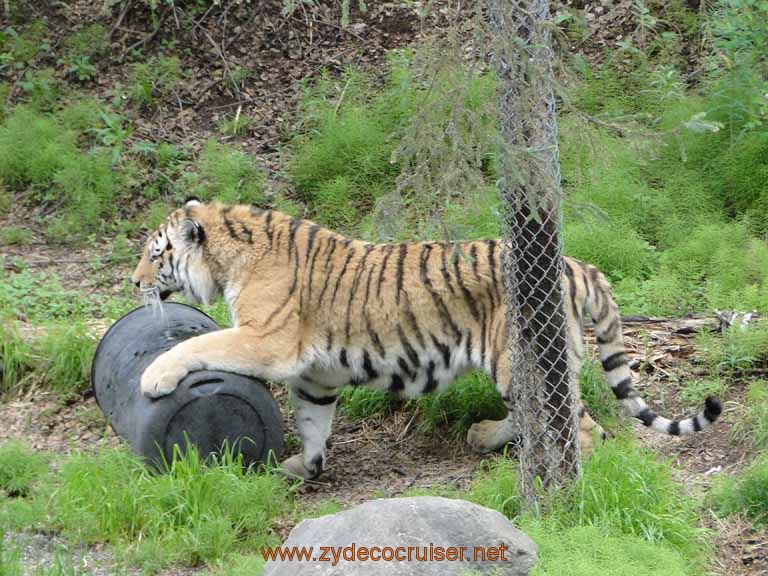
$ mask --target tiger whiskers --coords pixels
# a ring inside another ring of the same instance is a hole
[[[141,294],[144,301],[144,305],[151,308],[154,317],[158,317],[162,320],[165,319],[163,306],[160,297],[160,291],[158,287],[145,288],[141,287]]]

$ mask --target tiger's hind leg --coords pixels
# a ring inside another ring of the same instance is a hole
[[[511,373],[511,362],[510,353],[504,345],[498,353],[498,364],[495,371],[497,389],[510,412],[506,418],[497,421],[487,420],[476,423],[471,426],[467,436],[467,442],[472,449],[481,453],[494,451],[519,438],[521,432],[514,422],[512,414]],[[569,366],[571,378],[575,378],[576,386],[575,393],[579,395],[578,378],[583,361],[584,353],[583,335],[580,322],[573,322],[569,317]],[[583,455],[590,454],[594,447],[594,437],[605,438],[605,433],[586,411],[579,396],[579,427],[578,435]]]
[[[293,406],[297,429],[302,443],[302,453],[292,456],[283,462],[284,468],[290,473],[305,479],[310,479],[319,475],[325,469],[326,455],[326,444],[330,434],[338,397],[337,390],[332,390],[300,380],[290,383],[293,396]]]

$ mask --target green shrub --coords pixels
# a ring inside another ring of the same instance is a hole
[[[458,380],[442,392],[421,397],[418,401],[420,420],[419,426],[422,431],[432,432],[440,428],[448,428],[451,435],[457,438],[463,437],[473,423],[488,419],[499,420],[507,416],[508,410],[504,405],[492,381],[486,376],[478,372],[474,372]]]
[[[57,172],[69,161],[75,158],[78,152],[75,143],[74,133],[63,129],[50,116],[41,114],[29,108],[17,107],[0,128],[0,178],[6,184],[17,189],[31,184],[42,189],[50,186]]]
[[[428,236],[436,231],[442,236],[468,233],[497,236],[498,216],[479,203],[472,211],[480,215],[481,226],[461,214],[471,203],[468,198],[488,199],[487,188],[495,180],[496,122],[489,105],[495,98],[496,80],[489,74],[469,73],[461,58],[455,59],[455,66],[446,66],[446,51],[440,52],[434,46],[423,48],[423,59],[409,52],[392,53],[385,83],[377,90],[371,77],[350,69],[337,81],[325,76],[313,86],[305,90],[299,105],[303,133],[293,142],[290,175],[313,217],[323,223],[376,240],[409,239]],[[451,210],[451,218],[465,225],[454,230],[443,216]]]
[[[157,99],[162,99],[170,94],[182,77],[181,62],[177,56],[154,56],[147,62],[134,63],[131,68],[129,94],[132,101],[137,105],[151,107],[155,105]]]
[[[324,181],[313,194],[312,201],[312,209],[322,216],[323,222],[328,226],[335,229],[347,230],[353,227],[358,217],[358,213],[355,207],[356,190],[354,184],[345,176],[338,176],[334,179]]]
[[[645,278],[654,266],[656,257],[653,247],[639,236],[632,228],[615,225],[594,226],[583,224],[566,226],[565,232],[566,254],[596,266],[613,280],[620,280],[627,277],[636,278]]]
[[[102,123],[100,113],[102,109],[101,103],[95,98],[83,96],[75,99],[67,104],[55,114],[62,126],[62,127],[82,135],[101,125]]]
[[[24,497],[31,494],[36,483],[40,482],[46,475],[48,470],[47,459],[43,454],[31,450],[19,442],[8,442],[0,446],[0,492],[4,492],[7,497]]]
[[[209,140],[204,147],[199,161],[200,167],[200,175],[198,180],[193,186],[194,194],[204,200],[216,200],[229,204],[236,204],[241,203],[262,205],[265,201],[265,177],[262,171],[258,168],[253,159],[246,154],[232,147]],[[181,191],[186,196],[190,196],[190,188]]]
[[[70,57],[82,56],[90,58],[95,58],[103,55],[110,49],[108,31],[103,25],[96,23],[92,23],[84,26],[75,32],[67,36],[64,42],[64,46],[67,53]]]
[[[710,494],[709,503],[722,514],[730,514],[739,513],[744,514],[757,524],[768,524],[768,455],[762,454],[752,464],[737,477],[722,474]]]
[[[25,93],[26,99],[33,108],[44,111],[51,111],[55,106],[60,93],[60,89],[53,69],[45,69],[35,70],[29,69],[25,71],[23,78],[19,83],[20,88]]]
[[[2,51],[2,59],[7,62],[14,63],[18,65],[28,64],[35,59],[40,52],[49,48],[45,40],[47,32],[47,25],[45,21],[41,20],[35,20],[19,32],[13,28],[6,28],[0,35],[0,51]]]
[[[113,170],[113,155],[105,150],[95,150],[90,153],[67,159],[54,177],[63,207],[62,226],[55,230],[56,234],[48,234],[52,239],[59,240],[62,233],[67,237],[78,237],[87,232],[97,230],[103,225],[106,219],[115,214],[116,210],[115,200],[121,192],[123,183],[119,174]]]

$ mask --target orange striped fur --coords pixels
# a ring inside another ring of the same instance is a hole
[[[174,213],[149,239],[132,279],[144,291],[165,297],[176,291],[205,304],[223,296],[231,311],[234,327],[187,340],[158,358],[142,375],[142,392],[153,397],[171,393],[181,379],[194,369],[227,370],[287,383],[294,391],[294,409],[304,452],[285,461],[287,470],[307,478],[322,472],[339,388],[346,385],[374,387],[410,397],[443,389],[465,370],[481,369],[492,377],[504,402],[510,403],[510,365],[501,264],[502,240],[376,244],[350,239],[318,225],[274,211],[245,206],[226,206],[192,201]],[[582,320],[588,313],[595,324],[601,359],[612,388],[627,412],[655,429],[669,434],[684,434],[707,428],[721,412],[718,400],[709,398],[703,412],[691,418],[673,422],[653,413],[633,389],[622,339],[620,318],[606,279],[595,267],[565,257],[563,281],[570,345],[570,367],[577,372],[583,360]],[[496,449],[515,438],[516,432],[510,419],[477,423],[469,430],[468,443],[480,452]],[[582,408],[580,442],[589,451],[596,424]]]

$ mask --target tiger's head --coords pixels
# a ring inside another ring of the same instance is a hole
[[[202,221],[207,207],[196,199],[188,199],[183,208],[174,211],[158,229],[150,235],[144,247],[141,259],[133,273],[131,280],[147,301],[166,300],[172,293],[181,293],[189,299],[197,303],[210,304],[221,291],[207,262],[204,248],[207,236]]]

